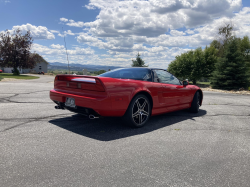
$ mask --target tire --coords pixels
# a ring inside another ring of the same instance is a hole
[[[199,112],[200,102],[200,92],[197,91],[194,96],[190,109],[190,112],[194,113],[198,113]]]
[[[146,124],[149,119],[151,115],[151,105],[149,100],[145,95],[141,94],[136,96],[132,99],[132,100],[124,116],[123,117],[123,122],[127,125],[138,128],[141,127],[142,127]]]

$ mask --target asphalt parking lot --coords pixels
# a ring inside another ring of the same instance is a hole
[[[192,114],[186,111],[181,111],[152,117],[146,127],[135,129],[122,125],[120,118],[108,118],[92,120],[65,110],[54,110],[55,105],[49,98],[49,91],[53,86],[53,77],[40,75],[41,79],[15,81],[11,82],[0,82],[0,186],[84,186],[181,186],[250,186],[250,96],[239,95],[210,92],[204,92],[203,106],[198,114]]]

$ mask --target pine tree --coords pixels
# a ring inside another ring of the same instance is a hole
[[[130,66],[135,67],[149,67],[145,65],[145,63],[141,58],[139,52],[138,53],[136,57],[136,60],[132,60],[132,65]]]
[[[244,60],[244,58],[243,54],[240,49],[240,44],[238,39],[234,37],[230,40],[229,40],[225,46],[224,53],[223,55],[215,65],[216,68],[212,75],[212,79],[211,84],[213,88],[216,88],[228,90],[238,89],[242,87],[246,88],[248,83],[248,77],[249,77],[246,64]]]

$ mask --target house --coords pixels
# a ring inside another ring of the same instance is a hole
[[[47,73],[48,65],[48,63],[44,61],[40,63],[37,63],[35,67],[32,69],[19,69],[19,72],[23,74],[30,73],[36,73],[44,71],[42,72]],[[9,67],[1,68],[0,66],[0,69],[2,69],[4,73],[12,73],[13,68]]]

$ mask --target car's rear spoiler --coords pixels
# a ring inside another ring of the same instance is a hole
[[[99,91],[105,91],[105,87],[101,80],[98,77],[94,76],[76,75],[57,75],[55,78],[55,87],[68,87],[82,89],[86,90]]]

